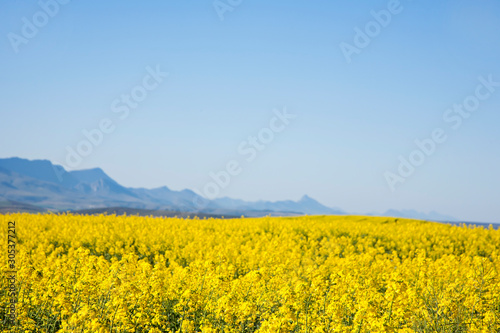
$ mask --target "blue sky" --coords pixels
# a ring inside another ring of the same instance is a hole
[[[372,1],[361,4],[348,1],[275,1],[251,0],[214,2],[221,8],[232,8],[219,16],[213,1],[115,1],[95,2],[71,1],[54,7],[55,0],[36,2],[3,2],[0,7],[0,86],[1,92],[0,157],[17,156],[32,159],[48,159],[69,169],[68,149],[86,148],[84,131],[93,132],[103,120],[114,129],[92,144],[90,153],[72,166],[77,169],[100,167],[125,186],[154,188],[165,185],[173,189],[193,188],[203,194],[207,183],[216,183],[210,175],[225,172],[228,162],[237,161],[239,168],[227,185],[219,186],[217,195],[250,200],[297,199],[306,193],[324,204],[357,213],[382,212],[388,209],[414,209],[426,212],[433,210],[464,220],[498,222],[500,214],[500,130],[500,86],[485,87],[478,78],[500,83],[500,3],[494,0],[440,1]],[[250,148],[249,137],[264,138],[274,116],[284,110],[296,116],[259,149],[251,161],[237,147]],[[484,96],[457,128],[446,113],[454,104],[473,103],[477,88]],[[414,141],[430,139],[435,129],[441,129],[446,139],[425,155]],[[147,92],[125,118],[116,108],[125,106],[121,96],[133,93]],[[370,42],[346,59],[340,45],[356,46],[356,30],[366,34]],[[411,174],[399,174],[400,156],[408,161],[411,154],[417,164]],[[151,71],[169,72],[152,90],[143,90],[144,79],[152,85]],[[389,24],[377,23],[375,16],[390,13]],[[53,10],[50,17],[42,7]],[[35,33],[25,26],[33,24]]]

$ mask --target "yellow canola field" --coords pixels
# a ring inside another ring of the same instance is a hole
[[[16,326],[9,322],[8,280],[2,278],[0,332],[308,332],[500,332],[500,230],[460,227],[413,220],[357,216],[322,216],[285,218],[199,219],[137,217],[12,214],[0,215],[2,255],[7,258],[7,221],[15,221],[18,239],[16,260],[18,301]],[[9,270],[6,259],[1,263],[5,274]]]

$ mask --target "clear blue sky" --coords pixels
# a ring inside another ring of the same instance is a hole
[[[385,26],[376,22],[372,13],[395,7],[392,1],[372,1],[361,4],[350,1],[281,1],[245,0],[224,13],[221,21],[212,1],[73,1],[48,8],[54,16],[48,16],[37,2],[5,1],[0,4],[0,86],[1,92],[0,157],[17,156],[32,159],[47,159],[67,167],[67,147],[74,149],[86,138],[81,131],[97,128],[103,119],[109,119],[114,127],[75,168],[100,167],[124,186],[153,188],[165,185],[174,189],[202,189],[211,179],[208,173],[223,170],[228,162],[235,159],[242,169],[218,195],[254,200],[298,199],[305,193],[327,205],[361,213],[400,209],[433,210],[465,220],[500,222],[500,130],[500,89],[498,85],[455,130],[458,120],[443,120],[447,109],[466,100],[473,103],[480,76],[500,83],[500,2],[493,0],[401,1]],[[414,141],[430,138],[435,128],[441,128],[447,138],[402,182],[395,183],[393,192],[386,178],[387,172],[398,175],[399,155],[407,159],[418,148]],[[296,117],[250,161],[237,149],[251,136],[257,136],[275,116],[272,110],[285,108]],[[169,74],[122,120],[111,105],[124,95],[140,88],[145,77],[157,67]],[[355,29],[375,28],[368,46],[363,45],[347,61],[340,45],[355,45]],[[489,91],[479,87],[483,97]]]

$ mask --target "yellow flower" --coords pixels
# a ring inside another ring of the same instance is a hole
[[[185,220],[176,218],[52,215],[0,214],[1,223],[16,219],[18,238],[16,260],[18,268],[16,280],[18,290],[17,317],[21,327],[7,326],[1,332],[34,331],[53,331],[59,326],[61,332],[180,332],[322,332],[399,332],[432,331],[436,327],[455,327],[464,324],[456,330],[475,332],[499,331],[498,301],[500,297],[500,230],[458,227],[412,220],[371,217],[346,216]],[[6,292],[0,298],[2,304],[10,303]],[[0,250],[6,253],[8,244],[0,241]],[[1,286],[4,291],[10,288],[5,278]],[[5,228],[1,228],[0,238],[7,239]]]

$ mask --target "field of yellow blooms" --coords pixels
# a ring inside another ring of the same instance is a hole
[[[138,217],[11,214],[0,216],[4,277],[9,269],[7,262],[7,226],[9,221],[16,221],[17,248],[16,259],[17,322],[9,321],[9,280],[2,279],[0,299],[0,332],[332,332],[500,332],[500,230],[453,226],[421,221],[389,218],[354,216],[218,219],[190,219]]]

